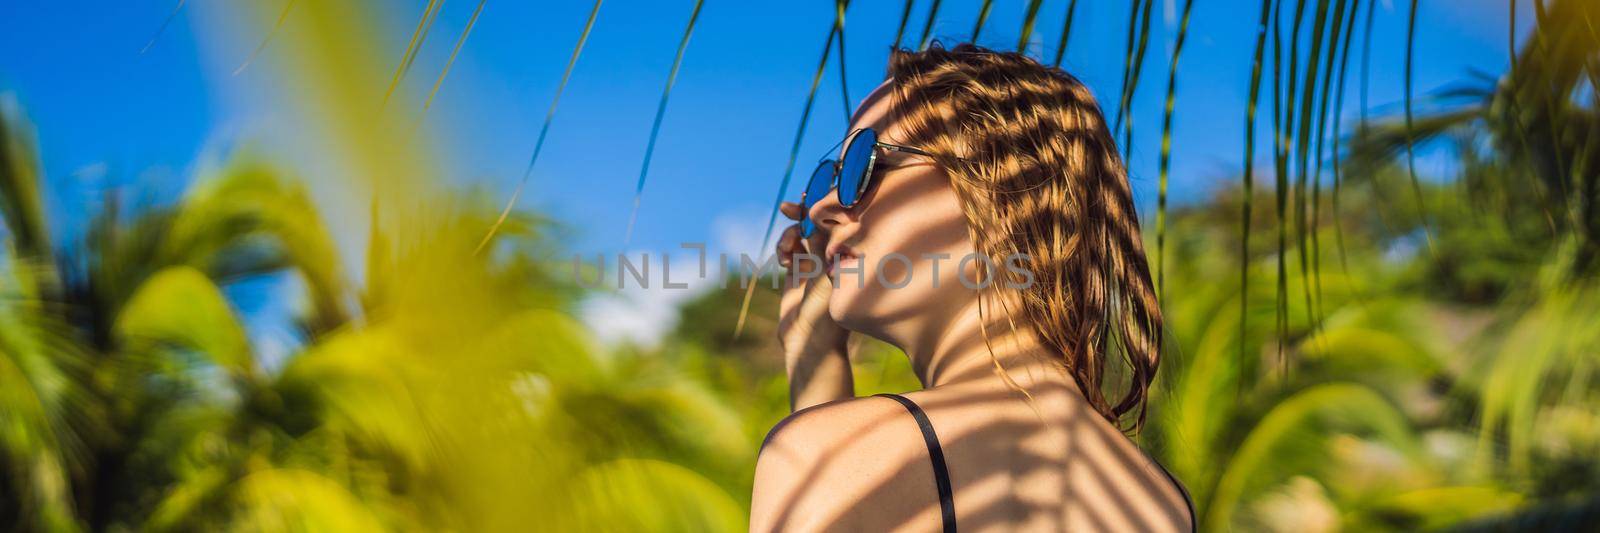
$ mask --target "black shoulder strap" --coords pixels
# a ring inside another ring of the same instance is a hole
[[[1191,527],[1190,531],[1194,532],[1198,532],[1197,516],[1191,495],[1183,483],[1178,480],[1173,474],[1157,461],[1146,453],[1146,457],[1168,478],[1179,491],[1183,498],[1189,512],[1190,523]]]
[[[927,446],[934,473],[942,513],[943,531],[947,533],[955,533],[957,529],[952,487],[941,447],[931,423],[923,411],[914,402],[897,394],[884,393],[876,395],[894,399],[902,405],[913,417],[918,425]]]

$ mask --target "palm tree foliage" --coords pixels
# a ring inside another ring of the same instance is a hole
[[[567,315],[576,293],[547,261],[549,224],[525,213],[510,213],[480,255],[473,252],[497,216],[490,203],[430,185],[419,149],[402,161],[377,155],[417,141],[403,130],[354,116],[383,109],[347,100],[369,95],[342,89],[368,69],[345,56],[317,52],[316,60],[292,63],[307,79],[332,72],[344,78],[307,99],[346,110],[325,116],[356,140],[347,153],[368,176],[385,176],[386,196],[373,195],[364,266],[349,262],[303,183],[263,155],[240,152],[199,176],[183,197],[169,204],[129,205],[118,192],[108,195],[82,237],[55,247],[39,191],[45,178],[18,105],[5,108],[0,161],[5,240],[0,326],[0,521],[10,529],[65,531],[88,529],[507,529],[539,522],[560,530],[629,528],[639,520],[689,530],[731,530],[743,524],[743,505],[724,488],[754,453],[733,412],[670,368],[627,354],[606,354]],[[230,293],[236,285],[278,279],[276,298],[290,299],[295,333],[285,355],[268,353],[251,333],[263,318],[244,315]],[[298,8],[311,28],[278,43],[293,50],[310,40],[337,50],[359,49],[360,30],[315,23],[340,19],[350,6],[316,3]],[[643,502],[663,511],[651,517],[623,511]]]
[[[1600,151],[1600,98],[1600,35],[1595,32],[1600,6],[1581,0],[1532,1],[1537,18],[1535,28],[1516,51],[1507,72],[1497,79],[1485,75],[1434,95],[1432,109],[1411,121],[1379,121],[1355,132],[1350,153],[1352,176],[1371,174],[1365,171],[1385,163],[1409,142],[1458,139],[1459,153],[1495,171],[1462,173],[1463,186],[1487,208],[1499,211],[1535,209],[1547,227],[1525,236],[1545,244],[1576,247],[1567,257],[1569,273],[1574,279],[1595,272],[1600,246],[1600,218],[1597,212],[1596,158]]]
[[[1215,201],[1179,210],[1174,216],[1173,271],[1169,273],[1169,357],[1163,365],[1150,424],[1140,439],[1187,484],[1208,529],[1279,530],[1432,530],[1456,524],[1516,522],[1515,512],[1546,512],[1532,502],[1594,497],[1593,454],[1600,442],[1589,435],[1595,382],[1584,370],[1593,364],[1592,313],[1583,312],[1596,301],[1589,291],[1514,289],[1523,296],[1498,303],[1464,303],[1424,274],[1435,259],[1420,249],[1419,219],[1408,202],[1382,203],[1375,198],[1404,198],[1404,170],[1390,168],[1382,177],[1350,187],[1345,201],[1372,207],[1359,214],[1308,228],[1327,237],[1338,223],[1349,240],[1347,268],[1331,268],[1321,274],[1320,312],[1291,298],[1288,328],[1281,331],[1270,318],[1278,313],[1275,287],[1254,283],[1241,292],[1226,251],[1241,238],[1231,217],[1241,204],[1240,190],[1222,191]],[[1468,203],[1449,201],[1455,195],[1447,185],[1424,185],[1425,200],[1434,208],[1441,253],[1453,253],[1481,224]],[[1250,245],[1250,268],[1260,275],[1276,267],[1275,242]],[[1472,269],[1495,261],[1469,255],[1458,260]],[[1297,288],[1316,282],[1312,278],[1291,275],[1287,285]],[[1275,219],[1259,212],[1254,224],[1272,230]],[[1337,262],[1336,251],[1323,248],[1319,260]],[[1248,310],[1243,330],[1236,308]]]
[[[616,524],[618,507],[657,497],[686,529],[743,524],[742,506],[707,475],[726,481],[751,450],[733,413],[695,385],[639,357],[602,357],[564,313],[571,293],[544,262],[531,260],[544,223],[516,214],[498,235],[500,255],[485,260],[435,260],[429,244],[454,247],[466,259],[495,212],[485,203],[464,211],[455,227],[436,228],[401,250],[380,230],[370,243],[381,262],[405,268],[370,270],[361,309],[349,308],[356,290],[304,186],[255,156],[240,155],[205,176],[176,204],[128,211],[114,198],[96,215],[83,242],[66,247],[49,263],[48,247],[23,248],[46,239],[8,239],[4,306],[0,311],[0,377],[4,378],[3,509],[5,523],[49,530],[137,527],[159,530],[251,526],[273,529],[503,528],[549,511],[571,524]],[[267,361],[226,292],[232,284],[275,274],[296,277],[302,301],[297,347],[281,362]],[[6,158],[7,205],[39,204],[11,191],[37,191],[39,171],[28,158]],[[508,486],[522,496],[543,492],[545,506],[490,506]],[[17,217],[20,230],[42,238],[46,219]],[[568,490],[575,478],[605,498]],[[7,139],[25,138],[15,119],[7,121]],[[8,155],[32,153],[19,141]],[[580,513],[553,513],[569,505]]]

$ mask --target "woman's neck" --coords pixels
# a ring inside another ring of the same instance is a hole
[[[906,331],[891,340],[907,354],[915,373],[925,388],[977,381],[1002,379],[997,372],[1003,368],[1011,376],[1028,375],[1040,380],[1039,371],[1049,370],[1060,375],[1053,362],[1056,357],[1022,322],[1008,319],[1004,309],[987,302],[980,313],[975,301],[941,320],[929,320],[919,324],[904,324]]]

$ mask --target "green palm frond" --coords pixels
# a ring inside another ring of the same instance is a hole
[[[222,471],[210,471],[181,486],[164,499],[145,528],[154,531],[176,531],[198,529],[239,529],[288,532],[301,531],[385,531],[390,529],[369,505],[338,482],[312,471],[297,469],[266,468],[248,473],[238,479],[232,479]],[[213,514],[194,512],[206,503],[226,510]]]
[[[1276,292],[1276,318],[1280,339],[1287,337],[1288,323],[1288,265],[1290,251],[1288,243],[1291,187],[1291,172],[1290,157],[1292,148],[1291,137],[1293,129],[1294,110],[1293,101],[1297,79],[1300,37],[1306,0],[1295,0],[1286,71],[1282,66],[1284,62],[1281,18],[1282,2],[1275,6],[1273,29],[1273,107],[1274,155],[1274,212],[1277,229]],[[1278,346],[1278,356],[1281,362],[1285,357],[1285,346],[1281,341]]]
[[[804,102],[799,123],[790,151],[783,175],[776,193],[763,236],[763,241],[758,251],[764,255],[769,248],[772,235],[777,223],[780,206],[792,180],[793,174],[816,95],[829,60],[835,35],[840,31],[841,23],[836,20],[831,26]],[[746,294],[740,306],[740,311],[735,328],[735,337],[742,333],[752,295],[756,284],[752,283],[747,288]],[[939,0],[935,0],[931,9],[936,14]],[[923,44],[925,47],[928,28],[924,28]],[[929,27],[931,27],[933,14],[930,14]]]
[[[1163,118],[1162,140],[1159,163],[1158,201],[1156,220],[1157,245],[1156,250],[1157,256],[1155,274],[1158,298],[1165,293],[1164,280],[1166,249],[1167,188],[1170,169],[1172,141],[1172,125],[1175,108],[1179,59],[1186,40],[1190,17],[1192,13],[1193,0],[1186,0],[1173,50],[1167,86],[1167,95]]]
[[[940,8],[942,0],[933,0],[931,5],[918,41],[918,49],[925,49],[929,44],[932,30],[936,21],[936,18]]]
[[[301,274],[307,285],[313,329],[320,332],[345,321],[349,315],[342,302],[348,293],[336,246],[318,208],[305,187],[254,156],[236,156],[229,164],[192,189],[178,208],[160,241],[161,265],[190,265],[225,283],[241,277],[287,268]]]
[[[475,254],[480,253],[491,241],[496,233],[505,222],[522,194],[536,164],[555,114],[558,104],[595,23],[603,0],[596,0],[566,66],[546,114],[528,163],[518,184],[500,214],[474,250]]]
[[[845,17],[849,2],[845,0],[835,0],[835,24],[837,28],[835,34],[839,45],[837,51],[838,55],[840,88],[843,120],[848,124],[852,117],[852,101],[849,95],[845,45]]]
[[[1408,127],[1403,121],[1383,120],[1375,121],[1359,131],[1350,140],[1350,149],[1346,162],[1349,176],[1375,176],[1380,169],[1404,153],[1406,142],[1418,143],[1433,140],[1471,126],[1482,118],[1482,109],[1476,106],[1466,106],[1458,109],[1442,111],[1415,118]]]
[[[280,14],[269,31],[259,44],[254,48],[250,54],[231,74],[236,76],[249,67],[271,42],[274,37],[281,31],[283,25],[294,5],[295,0],[286,0]]]
[[[1341,47],[1333,110],[1332,163],[1331,215],[1335,223],[1334,239],[1342,270],[1348,274],[1349,269],[1342,225],[1336,222],[1343,219],[1340,205],[1343,176],[1341,172],[1341,162],[1346,158],[1341,149],[1343,138],[1343,125],[1345,94],[1351,43],[1356,32],[1355,17],[1360,11],[1363,2],[1359,0],[1352,3],[1348,27]],[[1367,4],[1369,13],[1373,8],[1370,0]],[[1314,201],[1314,206],[1321,203]]]
[[[726,532],[745,531],[748,525],[745,511],[728,493],[695,472],[671,463],[646,459],[621,459],[589,467],[576,478],[571,494],[575,511],[567,530],[639,531],[687,531]]]
[[[1411,0],[1407,26],[1404,78],[1404,111],[1406,138],[1405,147],[1407,172],[1411,182],[1414,199],[1417,203],[1417,211],[1426,220],[1427,209],[1423,203],[1421,187],[1416,174],[1414,149],[1415,141],[1413,126],[1413,112],[1412,97],[1415,37],[1418,4],[1418,0]],[[1432,250],[1432,241],[1431,232],[1424,221],[1423,228],[1423,235],[1430,251]]]
[[[666,111],[672,89],[674,85],[686,51],[703,6],[704,0],[696,0],[678,46],[653,120],[642,163],[623,242],[625,246],[631,239],[656,142],[659,134],[662,121]],[[839,11],[841,17],[844,10],[840,6]],[[835,23],[842,26],[842,22]]]
[[[892,45],[892,49],[899,49],[903,40],[906,28],[908,24],[914,3],[914,0],[906,0],[904,4],[900,21],[897,28],[895,40]]]
[[[1503,337],[1503,343],[1495,349],[1481,383],[1482,396],[1480,405],[1479,466],[1502,466],[1515,478],[1527,478],[1532,464],[1539,414],[1554,404],[1583,404],[1593,397],[1593,381],[1574,378],[1582,373],[1579,369],[1600,366],[1592,347],[1600,344],[1600,302],[1592,285],[1572,290],[1546,290],[1532,307],[1518,317]]]
[[[6,247],[12,252],[23,256],[47,260],[51,257],[49,236],[40,191],[41,171],[32,130],[13,94],[0,94],[0,216],[10,245]]]
[[[1077,0],[1071,0],[1068,5],[1060,37],[1052,65],[1059,68],[1065,56],[1067,49],[1075,15],[1077,11]]]
[[[453,65],[483,10],[487,0],[480,0],[461,32],[425,100],[422,107],[424,111],[428,110],[439,92]]]
[[[1028,43],[1033,31],[1039,10],[1042,6],[1043,0],[1030,0],[1025,13],[1023,25],[1018,38],[1018,43],[1016,49],[1019,52],[1026,52]]]
[[[1249,250],[1252,216],[1251,202],[1254,196],[1254,168],[1257,116],[1268,26],[1274,6],[1274,0],[1262,0],[1251,76],[1249,86],[1246,116],[1242,182],[1239,268],[1241,293],[1249,288]],[[1239,325],[1242,338],[1248,323],[1248,299],[1241,296]],[[1238,358],[1243,359],[1248,355],[1241,344]]]
[[[1507,167],[1510,173],[1527,173],[1536,179],[1511,181],[1493,186],[1499,190],[1531,189],[1555,233],[1570,233],[1585,244],[1570,266],[1574,274],[1590,272],[1598,265],[1593,258],[1600,257],[1600,239],[1591,228],[1598,227],[1594,196],[1581,191],[1593,191],[1596,173],[1577,168],[1600,150],[1600,136],[1589,134],[1600,126],[1600,103],[1584,102],[1583,94],[1593,94],[1595,63],[1600,56],[1600,39],[1595,38],[1593,21],[1600,20],[1600,8],[1581,0],[1535,2],[1536,25],[1521,47],[1514,53],[1510,71],[1492,86],[1441,91],[1433,100],[1439,109],[1424,113],[1415,112],[1408,74],[1405,107],[1400,116],[1368,126],[1365,114],[1366,52],[1363,56],[1362,124],[1352,140],[1347,175],[1371,174],[1371,168],[1402,157],[1418,203],[1418,215],[1427,218],[1416,183],[1414,157],[1415,146],[1436,139],[1441,133],[1466,131],[1487,133],[1492,160]],[[1408,41],[1413,38],[1415,15],[1408,19]],[[1433,231],[1424,234],[1432,250]],[[1411,61],[1408,43],[1408,73]]]
[[[412,65],[436,18],[443,0],[429,0],[415,30],[413,31],[405,51],[386,90],[381,104],[386,105]]]
[[[184,7],[186,0],[179,0],[173,8],[163,20],[151,37],[147,42],[140,50],[141,55],[147,52],[156,42],[163,33]]]
[[[13,514],[26,523],[39,524],[50,530],[71,531],[80,528],[75,519],[75,504],[69,481],[83,463],[86,451],[81,433],[87,417],[87,391],[81,386],[83,375],[72,372],[75,367],[81,371],[81,356],[49,340],[55,334],[42,324],[29,324],[30,315],[0,307],[0,465],[6,466],[0,477],[0,492],[7,495],[6,501],[0,503],[0,513]]]
[[[269,469],[251,473],[239,481],[234,489],[236,512],[233,522],[256,530],[291,532],[320,530],[358,532],[377,532],[389,530],[379,516],[375,515],[371,506],[340,483],[311,471],[295,469]]]
[[[1114,136],[1117,131],[1123,131],[1123,159],[1126,163],[1132,157],[1132,105],[1140,80],[1149,38],[1151,15],[1154,8],[1154,0],[1133,0],[1127,30],[1127,49],[1124,65],[1119,103],[1111,131]]]
[[[425,414],[419,411],[421,399],[410,385],[422,372],[413,353],[406,349],[403,337],[391,328],[368,328],[363,330],[336,333],[296,356],[283,370],[274,387],[291,395],[311,397],[315,412],[310,414],[327,430],[341,434],[393,462],[391,468],[399,475],[423,470],[433,456],[430,428],[417,423]]]
[[[1314,18],[1311,49],[1307,57],[1298,126],[1299,132],[1295,151],[1298,157],[1298,176],[1295,187],[1295,231],[1300,261],[1301,276],[1306,282],[1302,284],[1307,312],[1316,320],[1312,271],[1312,262],[1308,259],[1317,251],[1307,243],[1314,236],[1308,233],[1308,182],[1320,182],[1320,176],[1311,176],[1309,165],[1311,158],[1310,142],[1315,129],[1314,112],[1317,99],[1319,73],[1323,79],[1328,76],[1322,70],[1323,56],[1327,56],[1326,63],[1330,66],[1336,49],[1331,44],[1336,42],[1347,0],[1339,0],[1339,5],[1335,6],[1328,0],[1318,0]],[[1332,38],[1324,39],[1330,30],[1327,26],[1330,7],[1335,13],[1333,19]],[[1328,83],[1324,81],[1319,85],[1325,88]],[[1327,91],[1321,91],[1325,100]]]
[[[993,0],[982,0],[977,18],[975,22],[974,28],[970,35],[969,41],[973,42],[977,42],[993,6]]]
[[[81,528],[70,480],[84,474],[89,454],[87,441],[100,431],[102,419],[85,384],[91,372],[86,349],[78,343],[72,325],[65,320],[58,303],[60,288],[40,193],[42,177],[32,131],[12,94],[0,94],[0,224],[0,295],[0,495],[0,514],[51,531],[73,531]]]
[[[1386,497],[1374,503],[1369,510],[1363,510],[1375,516],[1367,520],[1406,529],[1416,530],[1437,531],[1469,521],[1512,511],[1521,507],[1524,497],[1520,494],[1489,486],[1442,486],[1412,490]],[[1378,524],[1356,524],[1352,527],[1376,527]]]
[[[1326,441],[1312,436],[1326,427],[1339,427],[1368,432],[1377,440],[1393,447],[1407,457],[1416,457],[1418,444],[1405,417],[1380,395],[1368,388],[1353,384],[1331,383],[1307,388],[1280,402],[1252,429],[1226,464],[1205,507],[1204,523],[1209,530],[1229,530],[1240,503],[1251,493],[1266,487],[1272,480],[1263,475],[1278,472],[1312,472],[1320,462],[1326,468],[1324,457]],[[1281,466],[1291,460],[1296,466]]]
[[[119,317],[115,327],[118,335],[136,351],[163,346],[173,346],[198,353],[237,379],[252,379],[258,372],[245,331],[219,288],[201,272],[192,268],[178,266],[165,269],[152,276],[136,290]]]

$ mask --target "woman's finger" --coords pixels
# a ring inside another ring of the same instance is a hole
[[[802,213],[802,208],[800,204],[792,202],[781,202],[779,208],[783,215],[792,220],[800,220]]]
[[[783,231],[776,246],[777,258],[780,264],[787,267],[791,264],[794,253],[796,253],[801,245],[798,225],[791,225]]]

